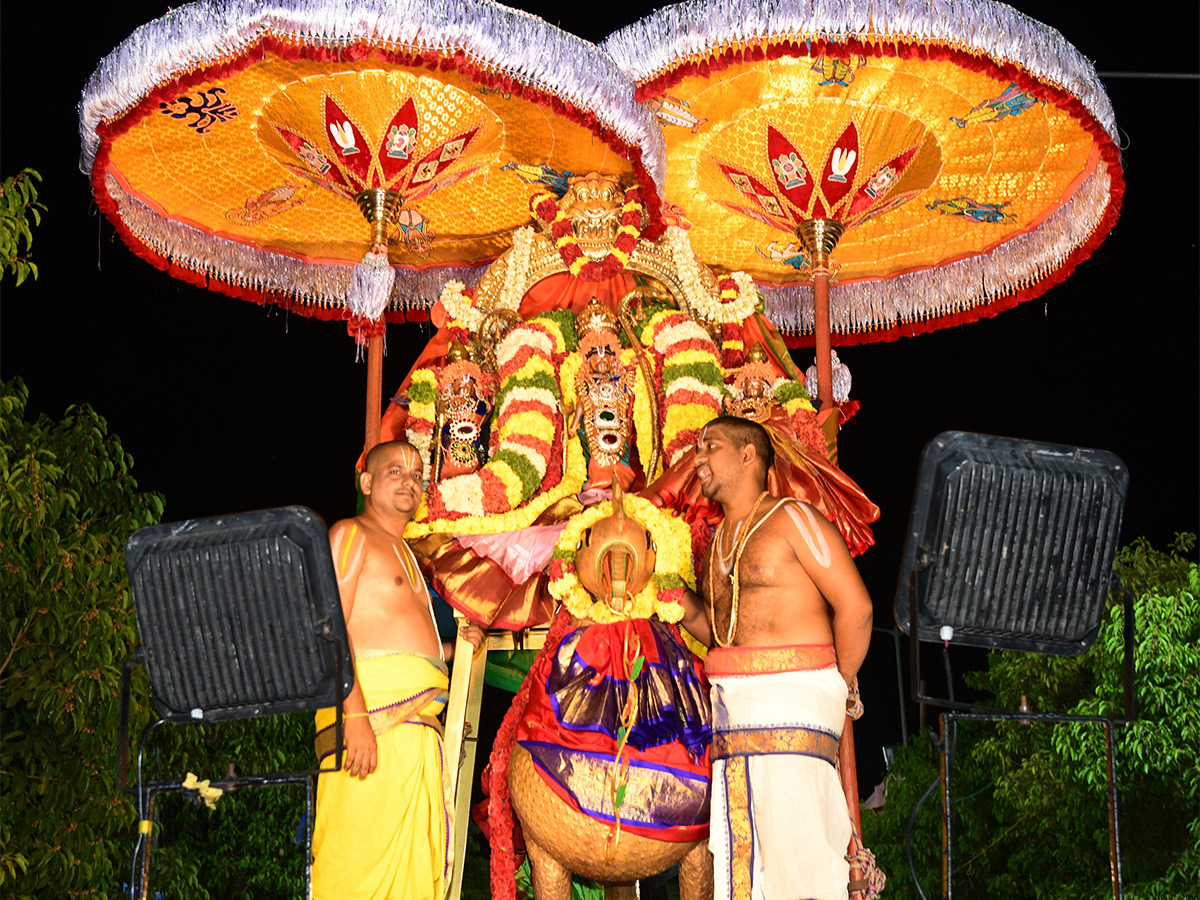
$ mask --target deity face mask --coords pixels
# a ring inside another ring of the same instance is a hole
[[[625,196],[617,181],[594,174],[573,183],[560,202],[560,208],[570,221],[576,238],[585,252],[590,249],[606,249],[615,241],[620,222],[620,208]]]
[[[613,372],[616,368],[616,359],[615,355],[605,347],[602,346],[597,348],[588,355],[587,360],[590,370],[597,374],[608,374]]]
[[[766,381],[756,378],[748,378],[743,383],[741,397],[732,399],[727,404],[728,411],[731,415],[759,422],[767,420],[770,416],[771,408],[773,404],[773,393],[771,387]]]

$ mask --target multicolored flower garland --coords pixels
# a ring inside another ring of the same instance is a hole
[[[657,393],[661,399],[662,445],[666,465],[674,464],[695,442],[700,428],[720,414],[724,383],[718,350],[708,333],[690,316],[676,310],[663,310],[652,316],[642,332],[641,340],[664,359],[661,375],[656,373]]]
[[[406,427],[406,438],[419,452],[423,461],[426,480],[431,476],[431,449],[436,417],[437,375],[433,367],[421,367],[413,372],[407,394],[409,403]]]
[[[692,563],[690,530],[686,522],[655,506],[650,501],[627,495],[624,499],[626,513],[647,528],[654,539],[657,554],[653,577],[644,589],[631,599],[623,614],[614,613],[604,601],[595,600],[579,581],[575,566],[576,549],[585,530],[597,521],[612,514],[612,501],[605,501],[571,517],[557,541],[549,568],[549,591],[576,618],[601,623],[611,623],[633,618],[648,618],[653,615],[668,623],[681,621],[683,614],[681,600],[684,586],[696,587]]]
[[[544,487],[556,487],[562,476],[560,456],[563,440],[556,369],[566,350],[561,330],[553,319],[535,318],[514,328],[497,347],[497,366],[501,386],[496,397],[496,416],[493,431],[493,455],[478,472],[451,478],[429,489],[423,518],[455,520],[465,516],[492,516],[508,513],[527,502]]]
[[[826,438],[818,422],[815,408],[803,383],[788,379],[781,379],[774,384],[774,400],[782,405],[792,424],[796,439],[823,458],[828,459],[829,451]]]
[[[563,261],[572,275],[588,282],[600,282],[619,274],[628,263],[642,232],[643,196],[641,188],[633,188],[626,192],[617,235],[609,253],[603,259],[590,260],[580,247],[570,220],[560,207],[554,195],[545,191],[534,194],[530,199],[530,209],[538,219],[551,225],[551,235]]]

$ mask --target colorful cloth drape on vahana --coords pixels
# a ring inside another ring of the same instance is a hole
[[[673,627],[654,619],[584,627],[565,636],[554,653],[544,653],[530,673],[530,699],[517,730],[517,741],[530,753],[546,783],[570,806],[599,821],[615,821],[610,791],[621,712],[630,689],[638,691],[638,714],[623,755],[629,760],[628,785],[620,812],[621,830],[660,840],[691,842],[708,835],[710,770],[707,747],[711,737],[708,686],[699,661],[685,648]],[[632,629],[640,641],[646,664],[632,687],[626,677],[623,656],[626,628]]]

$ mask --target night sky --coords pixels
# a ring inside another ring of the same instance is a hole
[[[341,323],[314,321],[198,289],[157,271],[127,250],[91,201],[88,181],[78,170],[77,101],[97,61],[139,25],[167,11],[158,3],[103,4],[82,18],[50,20],[41,4],[9,2],[2,12],[0,176],[30,165],[43,174],[42,198],[49,208],[35,236],[34,257],[42,269],[38,283],[3,287],[0,375],[24,377],[31,392],[29,412],[60,416],[68,404],[92,403],[133,456],[139,485],[165,494],[167,521],[295,503],[312,506],[329,522],[354,512],[353,464],[362,446],[365,372]],[[1137,22],[1117,22],[1058,3],[1019,3],[1022,11],[1061,30],[1103,73],[1193,73],[1192,80],[1105,76],[1123,138],[1128,186],[1121,218],[1111,236],[1065,284],[994,319],[897,342],[849,347],[839,353],[852,372],[861,412],[840,435],[841,465],[883,509],[875,546],[859,565],[875,600],[877,625],[888,626],[920,450],[938,431],[958,429],[1107,449],[1124,459],[1132,475],[1122,540],[1145,534],[1161,546],[1178,530],[1200,531],[1198,471],[1198,155],[1197,7],[1157,0],[1124,8]],[[863,678],[868,714],[857,731],[863,791],[879,771],[879,746],[899,741],[894,656],[886,634],[876,641]],[[594,42],[652,9],[622,4],[538,4],[530,10]],[[427,325],[390,326],[383,391],[393,393],[429,335]],[[809,350],[794,354],[802,369],[813,361]]]

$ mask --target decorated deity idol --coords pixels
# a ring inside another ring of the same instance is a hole
[[[630,453],[634,373],[632,369],[622,366],[620,345],[615,328],[615,318],[610,311],[593,303],[578,317],[577,327],[582,335],[578,347],[582,362],[575,379],[576,404],[571,429],[580,435],[588,465],[587,489],[610,489],[615,481],[627,490],[635,478],[630,462]]]
[[[735,371],[725,407],[726,414],[756,421],[766,429],[775,452],[775,460],[768,474],[768,486],[773,493],[805,501],[817,508],[842,532],[852,553],[858,555],[874,542],[868,524],[879,517],[879,508],[868,499],[859,486],[828,460],[825,439],[803,383],[787,378],[770,364],[768,355],[760,344],[747,351],[745,363]]]
[[[749,361],[737,371],[730,394],[725,401],[725,409],[728,414],[762,423],[769,419],[775,405],[774,392],[774,383],[778,377],[777,373],[763,361]]]
[[[432,480],[439,481],[474,472],[488,460],[488,423],[492,405],[491,379],[472,360],[460,358],[453,361],[442,370],[437,386],[436,409],[439,439],[435,446]]]

